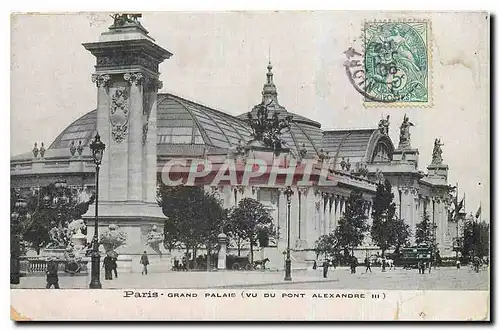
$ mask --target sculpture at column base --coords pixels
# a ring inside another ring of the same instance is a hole
[[[146,238],[147,242],[147,245],[154,251],[160,255],[160,259],[162,257],[163,253],[160,248],[160,242],[161,244],[164,240],[164,236],[163,231],[159,229],[157,225],[153,225],[151,229]]]

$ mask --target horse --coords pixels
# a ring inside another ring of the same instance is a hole
[[[390,269],[391,270],[395,268],[394,265],[394,261],[391,259],[385,259],[385,263],[386,267]],[[379,256],[376,260],[376,263],[382,265],[383,263],[383,259],[380,257]]]
[[[266,259],[254,261],[253,266],[256,270],[259,265],[264,271],[266,269],[265,266],[266,263],[270,261],[270,259],[268,258],[264,258]]]

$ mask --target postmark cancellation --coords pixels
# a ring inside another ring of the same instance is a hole
[[[430,21],[424,20],[417,21],[365,21],[363,28],[363,53],[353,52],[346,52],[346,56],[351,60],[347,62],[350,72],[351,83],[356,84],[358,90],[363,96],[364,107],[427,107],[432,104],[431,77],[431,62]],[[359,58],[353,62],[351,57]],[[351,69],[358,66],[357,70]]]

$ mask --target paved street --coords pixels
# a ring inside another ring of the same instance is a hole
[[[121,274],[118,278],[111,280],[101,280],[104,289],[131,288],[237,288],[250,287],[258,289],[270,288],[275,289],[381,289],[404,290],[424,290],[428,289],[441,290],[489,290],[489,274],[487,270],[483,270],[479,273],[472,272],[469,268],[465,267],[459,270],[452,268],[434,268],[430,274],[419,275],[417,270],[406,270],[400,269],[381,272],[380,268],[373,268],[373,272],[366,274],[363,267],[358,267],[356,274],[352,275],[347,267],[329,271],[328,279],[322,279],[322,270],[293,270],[292,275],[292,282],[283,281],[283,272],[269,271],[250,271],[198,272],[175,272],[153,273],[146,275],[135,273]],[[84,289],[88,288],[89,276],[60,276],[60,288]],[[22,277],[20,285],[11,285],[12,288],[45,288],[45,279],[42,275],[35,277]]]

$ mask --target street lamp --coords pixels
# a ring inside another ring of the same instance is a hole
[[[384,210],[381,215],[383,227],[382,225],[382,237],[384,241],[384,246],[386,245],[387,241],[387,239],[385,235],[386,231],[387,214],[388,213]],[[385,248],[382,252],[382,272],[384,272],[386,271]]]
[[[286,281],[290,281],[292,280],[291,275],[291,267],[290,246],[290,214],[291,198],[294,193],[290,186],[288,186],[284,193],[286,195],[287,199],[287,248],[286,252],[285,271],[285,276],[284,280]]]
[[[96,174],[95,197],[95,213],[94,234],[92,242],[91,265],[91,281],[88,288],[95,289],[101,289],[102,287],[100,280],[100,256],[99,252],[98,231],[98,203],[99,181],[99,171],[102,160],[104,149],[105,151],[105,144],[101,142],[99,134],[97,133],[93,141],[90,145],[91,150],[93,159],[96,166]]]

